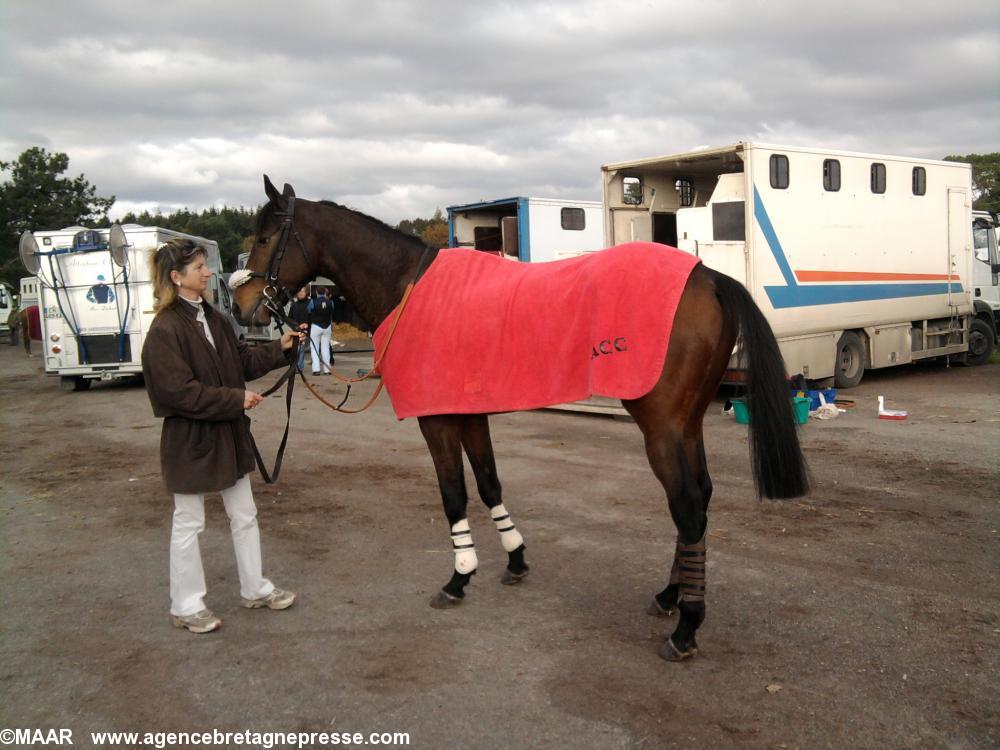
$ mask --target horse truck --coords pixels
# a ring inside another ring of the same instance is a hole
[[[561,259],[599,250],[602,246],[602,220],[601,205],[598,201],[566,200],[543,198],[514,197],[447,207],[449,238],[449,247],[465,247],[497,254],[508,259],[526,262],[541,262]]]
[[[76,226],[54,231],[24,232],[20,242],[21,259],[28,271],[37,277],[45,374],[61,378],[62,386],[75,390],[87,390],[94,380],[134,379],[142,374],[141,353],[145,335],[153,319],[153,290],[148,267],[148,254],[164,242],[176,238],[191,239],[206,248],[208,265],[214,272],[205,295],[207,301],[221,311],[237,331],[228,288],[220,282],[221,262],[217,242],[161,228],[115,224],[109,229],[92,229]]]
[[[858,384],[866,370],[904,364],[931,357],[948,357],[966,364],[981,364],[989,360],[996,338],[996,320],[988,302],[973,294],[972,183],[969,164],[817,149],[740,142],[732,145],[602,166],[605,239],[607,246],[638,240],[661,242],[695,254],[708,266],[739,280],[750,292],[774,329],[789,374],[801,374],[810,380],[847,389]],[[997,272],[995,235],[985,253],[995,280]],[[744,374],[734,357],[728,382],[739,382]]]

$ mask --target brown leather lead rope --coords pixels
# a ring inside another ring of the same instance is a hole
[[[318,392],[313,385],[306,380],[304,375],[300,372],[303,382],[314,397],[330,409],[343,413],[353,414],[362,412],[374,404],[380,394],[384,384],[380,381],[372,395],[366,403],[361,407],[357,409],[348,409],[342,408],[343,400],[340,405],[335,405],[328,401],[321,395]],[[345,402],[347,396],[345,395]]]

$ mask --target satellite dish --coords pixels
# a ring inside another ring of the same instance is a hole
[[[109,248],[113,261],[120,267],[124,267],[126,263],[126,252],[129,245],[125,233],[120,224],[116,222],[111,226],[109,234]]]
[[[19,252],[22,263],[28,271],[30,275],[37,275],[40,269],[40,260],[38,246],[33,234],[30,230],[26,230],[22,234],[19,241]]]

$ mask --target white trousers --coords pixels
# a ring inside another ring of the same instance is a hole
[[[170,548],[170,578],[171,614],[177,616],[191,615],[205,609],[204,598],[207,591],[201,558],[198,537],[205,527],[204,494],[174,494],[175,503]],[[244,475],[231,487],[221,492],[228,517],[234,546],[242,596],[249,599],[267,596],[274,588],[273,584],[262,575],[262,562],[257,515],[248,474]]]
[[[332,326],[325,328],[312,324],[310,328],[312,374],[316,375],[320,373],[320,361],[322,361],[324,372],[331,372],[330,351]]]

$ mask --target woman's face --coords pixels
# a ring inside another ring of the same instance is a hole
[[[302,288],[298,291],[296,296],[298,300],[305,300],[308,294],[306,288]]]
[[[213,272],[207,265],[205,255],[199,254],[180,272],[175,271],[171,274],[174,280],[179,286],[179,291],[184,296],[191,298],[201,296],[206,289]]]

